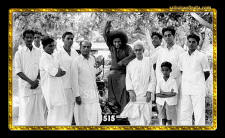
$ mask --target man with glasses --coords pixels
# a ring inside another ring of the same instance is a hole
[[[129,102],[125,107],[121,114],[121,116],[128,117],[128,119],[130,123],[130,125],[142,125],[146,126],[151,124],[152,110],[152,99],[151,99],[156,86],[155,75],[152,64],[149,57],[145,57],[143,56],[144,50],[144,46],[143,42],[137,40],[134,44],[134,52],[136,56],[136,58],[130,62],[127,66],[126,70],[126,89],[129,93],[130,97],[130,101]]]

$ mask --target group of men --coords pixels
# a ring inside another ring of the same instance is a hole
[[[192,118],[193,112],[195,120],[194,125],[205,125],[205,103],[206,89],[205,82],[210,74],[210,70],[207,56],[200,52],[197,48],[199,44],[200,38],[197,34],[192,33],[187,36],[187,44],[189,49],[186,51],[180,46],[175,43],[176,30],[170,26],[162,29],[162,33],[156,32],[152,32],[151,37],[154,48],[148,48],[151,49],[149,57],[144,56],[145,48],[143,41],[136,41],[133,45],[133,50],[127,43],[128,39],[125,33],[120,31],[110,31],[112,21],[107,21],[103,35],[111,53],[112,57],[112,64],[110,69],[110,73],[108,78],[109,94],[108,98],[110,103],[118,108],[118,114],[123,117],[127,117],[131,125],[145,125],[143,126],[151,125],[152,117],[152,101],[156,101],[157,104],[158,114],[160,125],[179,125],[183,126],[188,125],[192,126]],[[161,45],[163,38],[165,41],[165,46]]]
[[[149,57],[142,56],[145,51],[143,42],[134,42],[133,49],[127,44],[128,40],[127,35],[121,31],[110,31],[111,25],[111,21],[107,21],[103,34],[105,40],[111,54],[112,59],[108,81],[108,100],[112,107],[116,108],[117,113],[121,116],[127,117],[131,125],[151,125],[152,109],[152,101],[156,100],[158,112],[159,112],[160,125],[192,125],[192,115],[194,111],[195,125],[205,125],[205,81],[209,76],[209,67],[207,57],[196,49],[200,40],[199,36],[195,34],[188,35],[187,40],[189,50],[186,52],[179,46],[175,44],[175,29],[170,27],[164,28],[161,33],[153,32],[151,36],[152,42],[155,48]],[[23,38],[26,46],[22,47],[16,52],[15,59],[15,71],[19,78],[19,92],[20,100],[18,125],[33,126],[43,126],[47,125],[60,126],[67,126],[72,124],[72,119],[74,118],[76,125],[81,126],[100,125],[102,118],[102,113],[99,101],[99,95],[96,83],[96,74],[98,74],[98,70],[95,65],[95,59],[90,54],[92,43],[86,40],[80,42],[80,55],[74,50],[71,47],[73,43],[74,35],[70,32],[65,32],[62,37],[63,43],[63,48],[59,50],[55,50],[56,43],[55,40],[47,36],[43,37],[41,41],[36,42],[35,39],[40,39],[39,37],[35,38],[36,33],[31,30],[26,30],[23,34]],[[162,39],[166,41],[166,46],[161,46]]]
[[[90,54],[91,46],[91,42],[85,41],[80,42],[80,48],[81,54],[79,55],[75,50],[71,49],[73,43],[74,35],[70,32],[65,32],[62,37],[63,42],[64,44],[62,49],[56,50],[56,45],[55,40],[45,35],[39,42],[41,47],[37,47],[33,41],[35,39],[36,33],[30,29],[23,32],[23,38],[26,45],[18,49],[15,55],[15,71],[19,78],[19,97],[20,101],[19,108],[19,116],[17,125],[32,126],[67,126],[72,125],[73,116],[75,121],[76,125],[84,126],[89,125],[99,125],[102,119],[97,88],[95,80],[96,74],[98,71],[95,67],[95,59]]]

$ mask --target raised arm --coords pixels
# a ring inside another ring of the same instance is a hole
[[[107,20],[106,25],[103,32],[103,36],[106,43],[109,48],[111,47],[110,40],[111,42],[110,38],[109,33],[110,35],[111,23],[113,21],[108,21]]]
[[[155,48],[152,43],[152,41],[149,30],[146,28],[145,27],[145,31],[147,46],[146,50],[147,50],[151,52],[155,49]],[[151,56],[151,55],[150,54],[150,56]]]

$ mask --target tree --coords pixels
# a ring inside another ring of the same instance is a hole
[[[107,20],[112,20],[113,29],[117,29],[122,30],[127,34],[129,39],[129,43],[132,43],[138,39],[145,39],[145,31],[147,28],[150,32],[157,31],[161,32],[162,28],[166,26],[170,25],[174,26],[177,30],[176,41],[182,45],[184,45],[186,35],[191,32],[195,32],[199,33],[205,27],[188,12],[13,12],[13,47],[18,47],[22,42],[22,32],[26,29],[32,29],[37,30],[41,32],[45,35],[49,35],[55,38],[60,37],[66,31],[71,31],[75,36],[75,41],[79,41],[83,39],[87,39],[93,41],[103,41],[102,35],[105,24]],[[208,12],[199,12],[201,13],[196,13],[197,15],[211,24],[212,22],[212,14]]]

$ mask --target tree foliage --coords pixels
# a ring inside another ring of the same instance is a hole
[[[14,46],[19,45],[22,39],[21,34],[26,29],[30,29],[37,30],[41,32],[45,35],[49,35],[56,38],[61,36],[66,31],[70,31],[74,33],[75,37],[75,42],[84,39],[88,39],[94,41],[103,41],[102,35],[103,29],[107,20],[113,20],[113,29],[120,29],[126,32],[128,36],[130,43],[143,36],[144,36],[144,29],[147,28],[150,32],[155,31],[161,31],[163,27],[170,25],[174,26],[177,30],[177,41],[183,43],[185,35],[191,32],[195,32],[199,33],[204,27],[197,21],[191,16],[189,12],[163,12],[159,13],[155,12],[15,12],[13,15],[13,41]],[[212,24],[212,14],[208,12],[202,12],[200,13],[196,13],[208,22]]]

